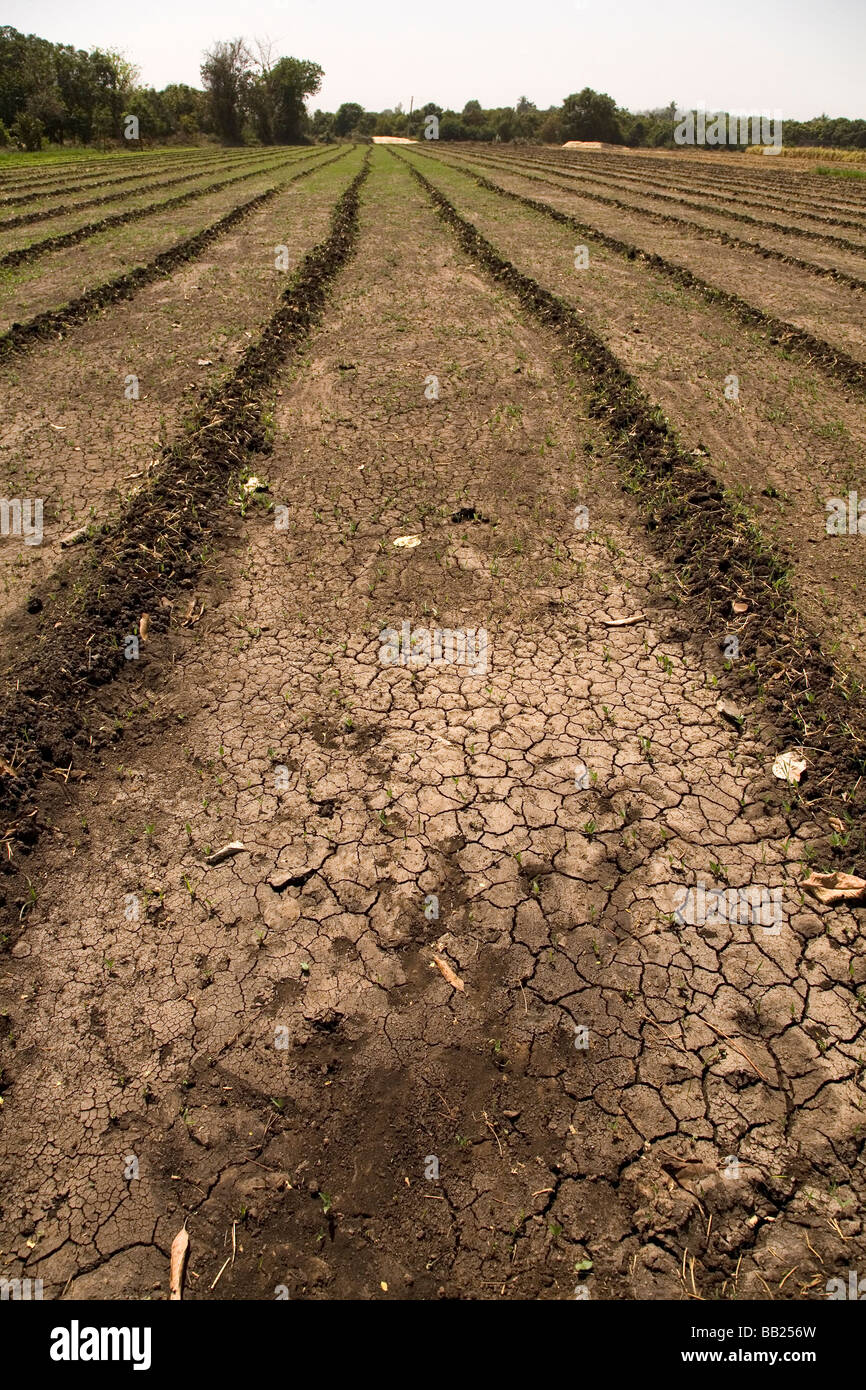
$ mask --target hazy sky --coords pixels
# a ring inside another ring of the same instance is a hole
[[[821,114],[866,117],[866,0],[710,0],[702,5],[683,0],[421,0],[248,0],[79,0],[71,6],[58,0],[4,0],[2,21],[22,31],[85,48],[119,48],[141,68],[143,83],[159,87],[175,81],[198,86],[202,50],[216,40],[241,36],[273,39],[276,52],[319,61],[326,74],[321,93],[310,105],[330,110],[351,99],[372,110],[432,100],[459,109],[473,96],[484,106],[512,105],[522,93],[542,107],[560,103],[564,96],[585,86],[608,92],[619,104],[634,109],[668,104],[780,112],[784,120]]]

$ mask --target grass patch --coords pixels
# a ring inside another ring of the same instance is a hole
[[[862,179],[866,178],[866,170],[862,169],[852,168],[844,166],[840,167],[833,167],[825,165],[820,165],[816,167],[816,172],[823,175],[846,179]]]

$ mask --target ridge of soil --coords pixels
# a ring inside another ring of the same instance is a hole
[[[755,525],[731,507],[715,478],[691,455],[683,452],[668,424],[652,406],[635,380],[580,315],[505,258],[416,166],[390,149],[391,156],[405,161],[465,250],[498,281],[505,283],[543,324],[556,326],[575,353],[579,365],[592,374],[595,399],[594,412],[609,430],[628,489],[637,495],[656,549],[675,565],[691,621],[717,642],[730,619],[734,600],[745,600],[760,624],[755,649],[762,654],[757,673],[743,663],[731,668],[724,677],[724,686],[758,700],[784,739],[800,745],[806,740],[817,767],[814,782],[798,791],[804,805],[859,814],[844,856],[862,872],[866,865],[866,790],[866,707],[850,677],[824,656],[818,636],[804,629],[795,606],[785,592],[786,571]]]

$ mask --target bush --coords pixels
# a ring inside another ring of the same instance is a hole
[[[5,124],[0,119],[0,147],[5,147],[12,143],[12,138],[10,133]]]
[[[17,117],[11,128],[11,135],[20,148],[27,152],[35,152],[41,150],[44,127],[39,119],[30,115],[22,114]]]

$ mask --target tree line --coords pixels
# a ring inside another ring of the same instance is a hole
[[[677,104],[635,113],[619,106],[611,96],[587,88],[566,97],[561,105],[541,109],[524,95],[512,106],[485,108],[473,98],[458,112],[431,101],[405,112],[401,105],[375,113],[354,102],[345,102],[334,112],[307,110],[307,101],[319,92],[324,72],[317,62],[274,54],[271,44],[236,39],[217,43],[203,54],[200,88],[174,83],[160,90],[140,85],[140,71],[120,53],[106,49],[80,50],[1,26],[0,31],[0,143],[36,151],[44,142],[89,144],[121,141],[124,116],[134,114],[144,142],[191,142],[204,135],[228,144],[294,144],[388,135],[421,138],[428,115],[438,117],[438,138],[447,141],[562,143],[569,140],[594,140],[631,146],[673,147]],[[805,122],[783,121],[785,144],[866,148],[866,121],[821,116]]]
[[[438,137],[446,141],[525,142],[559,144],[572,140],[595,141],[625,146],[677,148],[674,136],[679,108],[677,103],[636,113],[618,106],[610,95],[587,88],[566,97],[561,105],[540,109],[523,95],[514,106],[484,109],[477,100],[469,100],[459,113],[430,102],[406,114],[400,106],[380,113],[366,111],[356,103],[345,103],[333,114],[316,110],[309,125],[314,138],[327,140],[349,136],[395,135],[421,138],[427,116],[434,113],[439,120]],[[818,145],[845,148],[866,148],[866,120],[822,116],[803,122],[782,120],[786,145]]]

